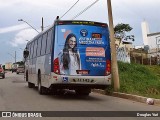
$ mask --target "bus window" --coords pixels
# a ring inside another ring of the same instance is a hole
[[[51,41],[52,37],[52,30],[51,30],[48,32],[47,41],[46,54],[50,53],[51,51],[51,43],[52,39]]]
[[[31,58],[33,58],[34,48],[34,42],[32,42],[31,45]]]
[[[44,55],[46,52],[45,53],[46,49],[46,43],[47,37],[47,33],[43,35],[42,44],[41,55]]]
[[[42,37],[39,37],[38,39],[37,52],[37,56],[40,56],[41,54],[41,43]]]
[[[29,55],[29,60],[31,57],[31,44],[28,45]]]
[[[36,57],[37,53],[37,40],[35,40],[34,45],[34,51],[33,58]]]

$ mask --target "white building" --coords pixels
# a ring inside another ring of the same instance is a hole
[[[160,45],[160,32],[154,33],[150,33],[149,30],[148,23],[145,21],[143,21],[141,25],[142,29],[142,31],[143,41],[144,45],[148,45],[150,49],[160,48],[160,46],[157,45],[157,40],[159,45]]]
[[[148,40],[149,38],[148,44],[150,47],[151,48],[160,48],[160,46],[158,46],[158,43],[160,45],[160,32],[155,33],[147,34]]]

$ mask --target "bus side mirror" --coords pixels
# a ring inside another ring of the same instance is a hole
[[[26,58],[29,56],[29,51],[28,50],[24,50],[23,53],[23,57]]]

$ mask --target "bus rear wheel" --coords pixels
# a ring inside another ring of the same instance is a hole
[[[26,71],[26,81],[28,81],[28,71]]]
[[[83,95],[88,96],[90,94],[91,90],[92,89],[76,89],[75,91],[77,95]]]
[[[40,95],[42,95],[46,94],[46,90],[47,92],[46,88],[41,85],[41,75],[39,73],[38,78],[38,91]]]
[[[34,88],[35,86],[35,84],[28,82],[28,87],[30,88]]]
[[[4,80],[5,76],[5,75],[3,75],[2,77]]]

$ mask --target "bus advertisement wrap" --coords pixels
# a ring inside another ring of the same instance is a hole
[[[107,60],[111,60],[110,51],[109,37],[108,28],[106,27],[99,26],[81,25],[57,25],[55,31],[56,29],[55,38],[55,43],[54,60],[58,57],[60,74],[67,75],[72,75],[91,76],[105,76],[106,74]]]

